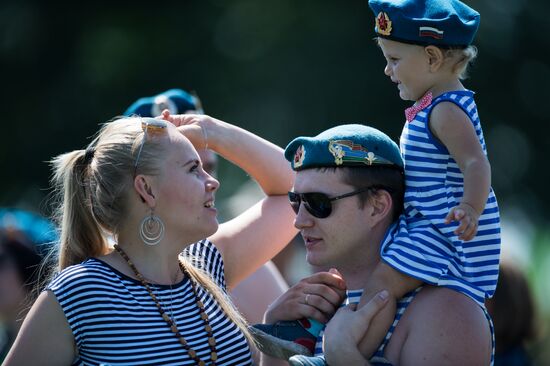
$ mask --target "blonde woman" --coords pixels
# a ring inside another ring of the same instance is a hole
[[[171,121],[147,118],[120,118],[104,125],[95,140],[84,150],[77,150],[54,158],[54,184],[62,198],[59,209],[61,240],[59,251],[59,274],[52,280],[31,309],[4,365],[157,365],[161,364],[188,365],[249,365],[251,361],[246,325],[226,297],[226,289],[233,287],[282,249],[296,233],[292,224],[294,215],[285,196],[293,183],[293,175],[280,148],[240,128],[206,116],[183,115],[171,116],[166,112],[163,117]],[[238,217],[218,227],[213,197],[220,184],[204,171],[196,149],[207,146],[242,168],[257,181],[267,195],[265,199]],[[111,235],[116,239],[113,250],[106,239]],[[270,238],[270,246],[264,246],[266,236]],[[178,256],[185,248],[187,256]]]

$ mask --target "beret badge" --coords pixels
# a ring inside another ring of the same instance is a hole
[[[335,164],[338,166],[343,164],[345,161],[349,163],[362,163],[368,165],[372,165],[378,159],[374,153],[369,151],[365,148],[359,144],[355,144],[350,140],[330,140],[328,148],[330,152],[334,157]]]
[[[329,150],[334,157],[335,159],[335,164],[338,165],[342,165],[343,163],[343,158],[345,155],[345,153],[341,144],[337,141],[330,141],[329,144]]]
[[[389,36],[391,34],[392,28],[392,23],[387,13],[383,12],[379,12],[375,19],[376,32],[380,34],[385,36]]]
[[[422,26],[420,27],[419,28],[419,37],[430,37],[436,39],[443,39],[444,31],[436,28],[434,27]]]
[[[305,158],[306,152],[303,145],[300,145],[298,149],[296,150],[293,161],[294,168],[298,168],[302,166]]]

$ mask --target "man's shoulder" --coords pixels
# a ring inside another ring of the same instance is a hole
[[[448,288],[426,286],[416,296],[403,315],[387,348],[386,356],[395,364],[402,364],[401,360],[409,360],[410,364],[415,364],[411,361],[432,360],[425,364],[437,364],[445,360],[449,361],[454,364],[488,364],[491,356],[491,333],[489,323],[483,309],[472,300],[464,295]]]
[[[417,318],[423,319],[427,317],[434,320],[452,323],[458,319],[448,314],[452,313],[462,317],[472,317],[485,319],[485,315],[483,309],[471,299],[463,294],[451,289],[442,287],[425,286],[412,301],[408,310],[408,316],[413,320]]]

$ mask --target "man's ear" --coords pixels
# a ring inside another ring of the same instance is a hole
[[[156,198],[153,192],[152,186],[149,178],[148,178],[143,175],[139,175],[134,178],[134,188],[139,196],[142,202],[146,203],[150,207],[155,207],[156,203]]]
[[[389,192],[383,189],[380,189],[370,196],[370,204],[372,207],[371,216],[377,223],[387,219],[387,217],[392,215],[393,204],[393,200]]]
[[[425,47],[424,50],[429,62],[430,71],[435,72],[436,72],[440,69],[443,64],[444,59],[444,55],[442,50],[435,46],[431,45]]]

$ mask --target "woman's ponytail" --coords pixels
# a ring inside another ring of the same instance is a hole
[[[81,262],[87,258],[104,254],[107,248],[106,239],[93,215],[89,179],[90,160],[85,150],[78,150],[55,157],[52,163],[54,169],[53,184],[59,196],[59,203],[56,215],[60,227],[59,270]]]

